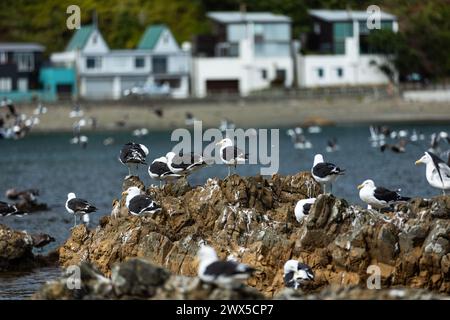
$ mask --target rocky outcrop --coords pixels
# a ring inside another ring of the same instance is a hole
[[[46,257],[34,255],[32,250],[35,245],[35,241],[33,240],[33,236],[23,231],[16,231],[4,225],[0,224],[0,272],[12,270],[17,271],[25,271],[40,266],[46,266],[55,263],[58,259],[58,258],[55,252]]]
[[[253,288],[244,285],[240,288],[228,289],[202,283],[198,278],[172,275],[166,269],[153,265],[143,259],[133,258],[125,262],[116,265],[111,269],[111,278],[106,278],[98,269],[87,263],[81,263],[78,274],[74,272],[66,275],[60,279],[45,285],[31,297],[36,300],[71,299],[159,299],[195,300],[200,299],[219,299],[223,300],[238,299],[262,299],[263,295]],[[74,276],[79,276],[79,282]]]
[[[209,179],[204,186],[192,188],[183,180],[162,189],[151,187],[145,191],[156,198],[163,208],[162,212],[153,216],[128,216],[122,198],[121,203],[121,213],[118,218],[104,217],[96,230],[89,230],[82,226],[75,227],[71,236],[59,251],[61,265],[65,267],[86,261],[92,263],[107,276],[111,276],[113,265],[132,257],[141,257],[178,275],[196,276],[197,266],[196,255],[199,245],[206,242],[214,247],[221,258],[233,257],[256,268],[255,276],[248,280],[248,284],[270,298],[283,290],[282,271],[284,262],[292,257],[312,266],[316,275],[315,281],[304,288],[305,293],[333,285],[364,285],[373,272],[380,273],[381,287],[403,286],[426,289],[450,294],[450,197],[441,196],[429,200],[415,199],[408,203],[396,204],[394,212],[382,214],[349,204],[344,200],[328,195],[319,195],[320,189],[307,172],[292,176],[275,175],[271,178],[253,177],[244,178],[234,175],[224,180]],[[303,223],[296,222],[293,211],[296,201],[310,196],[319,196]],[[134,177],[124,182],[124,188],[135,184],[144,189],[143,183]]]
[[[102,299],[145,299],[168,300],[257,300],[266,298],[257,289],[243,285],[232,289],[203,283],[197,278],[170,274],[166,269],[153,265],[147,261],[139,258],[132,258],[124,262],[113,266],[110,279],[88,263],[81,263],[77,272],[68,273],[60,279],[48,283],[43,286],[31,298],[35,300],[68,300],[79,299],[83,300]],[[449,298],[423,289],[400,288],[372,290],[358,286],[342,286],[332,285],[312,294],[306,294],[300,290],[286,289],[282,290],[274,299],[281,300],[341,299],[381,299],[385,300],[404,299],[447,299]]]

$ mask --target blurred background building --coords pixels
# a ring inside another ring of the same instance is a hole
[[[307,46],[303,49],[308,53],[298,56],[298,74],[300,86],[306,87],[350,85],[373,85],[386,84],[397,77],[396,73],[391,80],[379,67],[387,63],[385,56],[372,47],[368,40],[369,34],[374,30],[369,30],[367,23],[370,14],[365,11],[337,10],[310,10],[309,13],[312,17],[313,25],[312,31],[308,36]],[[380,11],[380,27],[394,32],[398,32],[398,26],[396,16]]]
[[[248,95],[251,91],[264,89],[274,86],[285,87],[289,88],[293,86],[294,71],[293,56],[291,47],[292,43],[291,21],[289,17],[268,12],[210,12],[206,14],[213,24],[213,36],[197,37],[194,44],[192,76],[193,82],[193,95],[197,97],[203,97],[210,94],[222,93]]]

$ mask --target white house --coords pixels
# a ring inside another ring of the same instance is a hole
[[[387,84],[390,80],[378,67],[387,62],[384,56],[372,51],[366,39],[371,31],[366,25],[370,14],[365,11],[333,10],[310,10],[309,13],[313,21],[313,32],[308,36],[307,52],[313,51],[314,53],[297,56],[297,62],[299,85],[303,87],[335,86],[352,85],[374,85]],[[380,28],[387,28],[397,32],[398,28],[396,17],[390,14],[380,11]]]
[[[141,39],[137,49],[125,50],[111,50],[98,29],[95,25],[87,25],[77,30],[71,39],[64,52],[52,54],[51,60],[54,64],[74,67],[77,73],[80,96],[89,99],[118,99],[122,97],[125,90],[146,85],[170,86],[170,96],[178,98],[183,98],[189,96],[189,69],[190,53],[185,51],[181,50],[169,29],[163,25],[156,25],[148,27]]]
[[[286,16],[263,12],[211,12],[206,15],[213,24],[214,35],[207,37],[199,37],[194,46],[194,53],[192,69],[192,84],[193,94],[198,97],[204,97],[210,94],[227,92],[240,94],[246,96],[252,91],[265,89],[275,85],[280,85],[286,87],[291,87],[293,83],[293,56],[291,50],[291,19]]]

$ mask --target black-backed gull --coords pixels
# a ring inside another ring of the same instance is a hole
[[[133,165],[137,169],[140,164],[146,165],[146,158],[149,153],[148,149],[145,145],[129,142],[123,146],[120,152],[119,159],[120,162],[128,167],[129,171],[129,176],[131,176],[131,168]]]
[[[236,169],[236,165],[245,163],[249,156],[241,150],[235,146],[230,138],[224,138],[215,145],[221,146],[219,150],[221,161],[228,166],[228,176],[232,175],[231,174],[231,166]]]
[[[308,216],[311,207],[314,203],[316,200],[316,198],[310,198],[306,199],[303,199],[298,201],[294,209],[295,216],[297,221],[300,222],[304,219],[307,214]]]
[[[215,251],[211,246],[202,245],[199,250],[198,255],[200,262],[198,272],[198,276],[203,282],[215,284],[224,287],[233,288],[241,284],[241,281],[248,279],[253,273],[255,269],[247,265],[233,261],[223,261],[219,260]]]
[[[314,281],[314,274],[311,267],[296,260],[288,260],[284,265],[284,276],[283,276],[285,287],[297,289],[303,284],[310,281]]]
[[[78,225],[77,224],[77,216],[83,217],[84,215],[92,213],[97,211],[96,207],[92,205],[87,201],[76,197],[75,193],[69,193],[67,197],[67,200],[65,205],[67,212],[73,215],[74,215],[74,226]]]
[[[161,207],[150,197],[142,193],[140,189],[136,187],[130,187],[121,194],[126,197],[126,205],[131,215],[153,214],[161,211]]]
[[[358,186],[360,199],[367,204],[368,204],[369,208],[381,209],[389,206],[391,203],[399,201],[409,201],[411,198],[401,196],[399,191],[392,191],[383,187],[376,187],[373,180],[368,179]]]
[[[330,191],[332,191],[332,185],[336,180],[340,176],[344,174],[345,170],[341,169],[332,163],[324,162],[324,157],[320,154],[316,154],[314,158],[314,162],[311,171],[313,177],[315,181],[322,185],[324,194],[326,191],[326,185],[330,184]]]

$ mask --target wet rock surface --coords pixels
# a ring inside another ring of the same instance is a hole
[[[223,180],[209,179],[204,185],[193,188],[183,179],[161,189],[152,187],[145,190],[162,205],[163,210],[154,216],[128,216],[123,199],[119,200],[121,213],[118,218],[104,217],[96,230],[89,230],[81,225],[73,229],[71,236],[59,250],[60,264],[65,267],[86,262],[93,263],[106,278],[114,274],[113,266],[132,257],[138,257],[164,268],[172,274],[182,276],[196,276],[198,263],[196,257],[200,243],[206,243],[214,247],[221,259],[232,257],[257,269],[256,274],[246,283],[267,297],[275,296],[283,291],[282,271],[284,263],[290,259],[297,259],[311,266],[315,273],[315,280],[304,288],[304,293],[317,292],[332,285],[345,286],[365,286],[369,275],[368,266],[375,265],[375,272],[380,272],[382,289],[399,286],[432,290],[437,293],[450,294],[450,196],[439,196],[429,200],[419,199],[397,204],[393,212],[381,213],[366,210],[330,195],[319,195],[320,187],[314,182],[309,173],[300,173],[293,176],[283,176],[275,175],[269,179],[258,177],[241,177],[234,175]],[[318,197],[309,214],[300,224],[294,219],[294,208],[296,201],[310,197]],[[124,181],[124,188],[134,185],[144,188],[142,183],[135,176]]]
[[[81,281],[76,282],[74,277],[75,273],[68,273],[60,279],[46,284],[31,297],[35,300],[62,300],[122,299],[189,300],[259,300],[267,298],[254,288],[244,285],[231,289],[203,283],[197,278],[170,274],[166,269],[156,266],[141,258],[133,258],[112,267],[112,276],[108,278],[92,265],[84,262],[80,264],[78,276]],[[449,299],[449,297],[428,291],[424,289],[398,288],[372,290],[355,285],[345,286],[331,285],[317,292],[306,294],[303,290],[284,289],[273,298],[277,300],[293,300],[370,299],[396,300],[401,299]]]
[[[66,300],[79,299],[87,300],[94,299],[169,299],[176,300],[219,299],[223,300],[236,299],[264,299],[263,295],[253,288],[246,286],[234,289],[227,289],[203,283],[197,278],[173,275],[165,269],[154,265],[145,260],[138,258],[132,258],[123,263],[117,264],[112,268],[112,274],[110,278],[105,277],[100,271],[90,264],[86,263],[81,263],[79,275],[81,280],[78,284],[73,280],[73,274],[68,274],[57,281],[53,281],[43,286],[32,298],[37,300],[68,299]]]
[[[58,261],[57,253],[53,252],[47,256],[35,255],[33,253],[33,249],[36,245],[33,236],[23,231],[14,230],[4,225],[0,224],[0,272],[9,271],[26,271],[37,267],[53,265]]]

